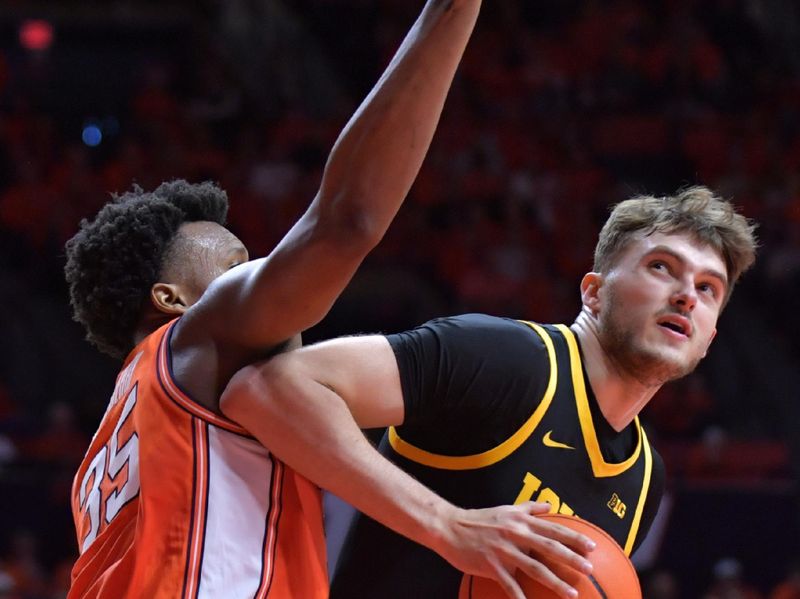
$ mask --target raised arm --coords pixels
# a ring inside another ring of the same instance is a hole
[[[191,331],[194,322],[200,339],[209,335],[229,352],[239,347],[259,349],[281,342],[318,322],[326,314],[367,253],[380,241],[414,181],[429,146],[449,88],[479,12],[481,0],[429,0],[379,81],[352,117],[337,140],[327,162],[319,191],[309,208],[269,256],[237,268],[214,282],[198,305],[189,312],[182,327]],[[187,345],[197,345],[198,337],[187,334]],[[236,314],[237,326],[230,327],[231,314]]]
[[[464,510],[451,505],[384,458],[366,440],[353,417],[364,427],[402,424],[404,409],[398,367],[389,343],[383,336],[344,338],[280,355],[268,362],[244,368],[232,379],[222,398],[221,407],[226,415],[246,427],[266,447],[287,464],[317,484],[337,494],[358,509],[396,531],[436,551],[460,570],[498,581],[511,597],[525,599],[513,576],[516,568],[539,580],[564,597],[572,597],[569,586],[555,576],[543,563],[527,555],[532,550],[549,559],[567,563],[576,568],[586,568],[587,538],[534,516],[547,512],[550,505],[530,503],[479,510]]]

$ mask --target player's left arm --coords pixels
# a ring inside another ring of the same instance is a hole
[[[536,517],[550,510],[548,505],[530,503],[479,510],[461,510],[438,496],[376,452],[358,428],[401,424],[404,418],[404,403],[397,361],[388,340],[380,335],[338,339],[283,354],[266,362],[246,367],[233,376],[219,404],[224,414],[242,425],[276,456],[315,483],[331,491],[386,526],[434,550],[460,570],[498,581],[512,598],[524,599],[513,574],[518,568],[567,598],[570,588],[541,561],[530,557],[529,551],[578,569],[585,568],[589,539]]]

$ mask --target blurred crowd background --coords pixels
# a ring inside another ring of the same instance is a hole
[[[713,349],[696,374],[661,390],[643,417],[668,466],[669,492],[652,535],[636,557],[647,599],[800,598],[798,475],[800,471],[800,105],[800,3],[784,0],[488,0],[451,94],[429,157],[397,221],[327,319],[304,336],[308,342],[350,332],[400,331],[436,316],[472,311],[550,322],[571,322],[579,308],[578,281],[590,265],[596,236],[610,205],[637,193],[664,194],[695,182],[712,186],[760,223],[761,255],[723,315]],[[0,2],[0,553],[0,599],[54,599],[65,595],[76,547],[69,508],[70,480],[105,407],[119,365],[89,347],[70,315],[63,274],[63,244],[111,195],[137,184],[149,190],[165,179],[217,180],[231,199],[230,225],[256,256],[266,254],[314,197],[327,154],[343,124],[377,78],[421,7],[422,0],[71,0],[32,2]]]

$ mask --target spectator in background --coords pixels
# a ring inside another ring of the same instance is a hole
[[[703,599],[762,599],[762,595],[753,587],[746,582],[743,577],[743,568],[740,561],[731,557],[727,557],[719,560],[713,567],[713,582],[709,591],[705,594]]]
[[[65,559],[56,564],[53,571],[48,588],[46,599],[65,599],[68,594],[70,586],[72,566],[75,558],[73,557],[70,559]]]
[[[786,448],[781,444],[766,440],[755,440],[745,441],[731,437],[730,433],[720,426],[713,425],[704,430],[700,443],[692,445],[686,456],[685,474],[688,479],[709,481],[716,480],[738,481],[747,480],[761,480],[771,477],[786,477],[789,463]]]
[[[42,597],[47,587],[46,571],[39,557],[39,540],[31,530],[20,529],[15,531],[11,539],[10,550],[4,561],[4,570],[13,582],[12,588],[19,592],[22,597]]]
[[[53,464],[59,464],[71,468],[77,467],[84,455],[89,441],[88,437],[78,429],[73,407],[66,403],[57,401],[49,405],[47,409],[47,422],[44,430],[25,445],[24,449],[27,456],[41,462]]]
[[[661,436],[680,439],[695,438],[712,418],[715,405],[714,399],[702,374],[696,372],[683,379],[663,388],[654,398],[647,408],[646,414],[649,420]]]
[[[0,599],[22,599],[22,596],[18,593],[15,581],[11,575],[2,568],[0,568]]]
[[[665,569],[659,569],[649,574],[644,585],[644,596],[647,599],[681,599],[680,588],[679,584],[673,572]]]
[[[794,557],[789,565],[786,576],[772,591],[769,596],[769,599],[800,599],[800,557]]]

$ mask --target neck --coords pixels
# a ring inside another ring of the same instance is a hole
[[[661,386],[647,386],[620,368],[604,348],[599,333],[597,317],[584,307],[570,328],[579,339],[583,355],[585,368],[592,388],[603,416],[618,433],[631,423]]]
[[[138,345],[144,339],[177,315],[169,315],[153,309],[149,309],[144,311],[135,330],[133,338],[134,346]]]

